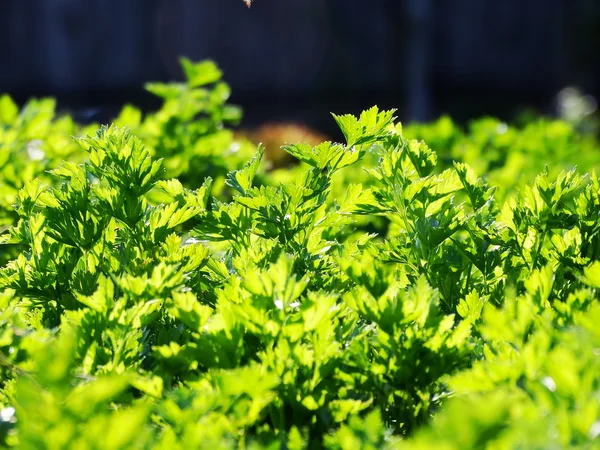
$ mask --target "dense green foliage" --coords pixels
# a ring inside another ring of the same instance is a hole
[[[235,139],[228,126],[239,121],[239,111],[226,103],[229,93],[215,64],[184,61],[186,84],[149,84],[148,89],[165,100],[162,109],[146,116],[127,106],[111,127],[80,127],[67,117],[55,117],[51,100],[31,101],[20,111],[6,95],[0,99],[0,219],[3,225],[0,278],[0,442],[23,448],[208,448],[484,448],[598,448],[600,432],[600,181],[593,169],[600,166],[600,145],[565,122],[540,120],[520,130],[491,119],[475,121],[466,133],[448,119],[402,128],[391,111],[367,110],[359,116],[335,116],[346,143],[290,144],[283,149],[301,161],[295,166],[268,172],[262,149]]]

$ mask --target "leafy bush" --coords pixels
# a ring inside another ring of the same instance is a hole
[[[595,325],[600,318],[600,181],[594,172],[583,174],[569,166],[578,161],[591,170],[598,160],[598,146],[557,121],[506,132],[510,140],[480,142],[498,123],[487,120],[464,136],[449,120],[402,130],[390,111],[368,110],[357,116],[334,116],[347,142],[317,144],[290,143],[283,148],[301,163],[296,166],[265,173],[261,145],[245,164],[237,163],[252,145],[242,142],[232,158],[233,135],[223,127],[238,114],[225,103],[228,93],[214,64],[184,62],[187,83],[148,86],[166,100],[162,110],[145,116],[127,106],[113,125],[72,141],[61,138],[66,134],[85,135],[84,130],[66,119],[39,119],[47,131],[36,135],[44,149],[59,140],[53,155],[31,162],[23,155],[32,138],[14,104],[3,96],[0,143],[9,156],[0,174],[0,182],[16,190],[5,194],[3,211],[6,266],[0,269],[0,438],[4,445],[26,448],[442,448],[594,448],[600,435],[600,336]],[[548,161],[537,177],[523,165],[522,180],[502,183],[518,156],[534,157],[533,169]],[[425,142],[407,137],[424,135],[440,152],[436,153]],[[484,179],[468,163],[473,154]]]

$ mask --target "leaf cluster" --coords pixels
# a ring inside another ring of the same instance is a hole
[[[228,93],[217,67],[209,62],[194,64],[184,60],[185,84],[150,84],[149,89],[165,101],[162,110],[144,117],[127,107],[115,124],[71,141],[61,163],[46,161],[32,172],[14,173],[13,211],[5,216],[7,228],[1,238],[9,261],[0,268],[0,440],[4,446],[28,448],[449,448],[593,448],[600,434],[598,333],[600,274],[600,181],[596,174],[550,164],[517,190],[514,184],[498,182],[498,170],[523,151],[515,142],[557,150],[538,129],[504,130],[506,159],[500,164],[490,152],[482,169],[463,158],[448,163],[448,148],[455,152],[489,132],[492,122],[482,120],[469,136],[461,135],[449,120],[402,129],[393,112],[373,108],[358,115],[334,116],[346,142],[291,143],[283,148],[301,162],[295,167],[265,174],[261,169],[264,150],[260,145],[244,165],[220,152],[234,141],[223,125],[238,117],[226,103]],[[16,108],[3,96],[0,132],[29,134]],[[10,183],[10,172],[0,172],[0,182]],[[412,137],[418,133],[429,136],[431,144]],[[52,130],[56,119],[38,120]],[[555,137],[568,133],[556,124]],[[12,138],[11,156],[20,151]],[[455,143],[438,153],[431,148]]]

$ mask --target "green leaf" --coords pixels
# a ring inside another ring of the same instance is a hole
[[[252,183],[258,169],[264,153],[264,149],[262,145],[259,145],[257,153],[252,160],[245,165],[243,169],[234,171],[228,174],[226,178],[226,184],[235,189],[243,195],[252,187]]]
[[[207,60],[195,63],[184,57],[179,60],[180,61],[188,83],[191,87],[197,87],[216,82],[222,77],[222,73],[213,61]]]
[[[431,174],[437,163],[437,155],[422,141],[410,140],[406,149],[406,153],[415,169],[421,178]]]
[[[600,261],[595,261],[590,265],[584,268],[583,273],[583,279],[586,284],[593,288],[600,289]]]
[[[19,110],[17,105],[8,94],[4,94],[0,96],[0,123],[11,124],[17,117]]]
[[[377,105],[365,111],[357,118],[351,115],[336,116],[338,115],[332,114],[345,137],[349,148],[355,145],[361,145],[374,142],[393,133],[387,128],[393,123],[395,110],[385,111],[379,112]]]

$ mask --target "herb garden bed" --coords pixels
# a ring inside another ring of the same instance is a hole
[[[227,103],[229,91],[214,63],[183,61],[187,82],[146,86],[165,101],[159,111],[145,116],[128,105],[110,127],[80,126],[67,117],[55,117],[53,100],[32,100],[20,111],[8,96],[0,98],[0,223],[4,231],[0,253],[0,437],[4,445],[35,449],[48,448],[388,448],[595,448],[600,432],[600,182],[593,169],[600,167],[599,142],[562,121],[540,120],[518,129],[492,119],[475,120],[465,132],[446,117],[432,124],[400,126],[392,111],[367,110],[359,116],[334,116],[345,138],[345,143],[290,143],[283,148],[300,163],[270,170],[262,148],[234,136],[230,126],[240,121],[240,111]]]

